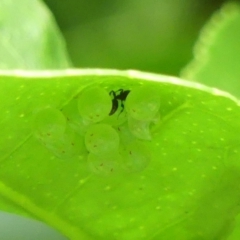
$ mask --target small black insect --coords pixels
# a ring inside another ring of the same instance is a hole
[[[118,100],[120,100],[122,109],[120,113],[118,114],[121,114],[122,113],[124,109],[124,105],[123,103],[126,99],[128,95],[130,92],[130,90],[126,90],[120,89],[116,91],[110,91],[109,95],[113,97],[112,100],[112,108],[109,114],[109,116],[114,114],[117,111],[118,107]]]

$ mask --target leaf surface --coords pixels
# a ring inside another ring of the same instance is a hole
[[[7,1],[0,1],[0,8],[1,15],[0,24],[0,69],[61,69],[69,67],[70,63],[64,42],[52,15],[45,6],[39,0],[25,0],[17,1],[9,0]]]
[[[179,239],[219,239],[230,232],[235,217],[239,212],[240,187],[238,183],[240,179],[240,166],[239,162],[240,148],[240,126],[239,119],[240,113],[239,102],[229,94],[200,84],[170,77],[133,71],[95,70],[68,70],[64,71],[46,72],[2,71],[0,79],[0,109],[1,113],[0,124],[1,129],[0,142],[0,205],[3,210],[16,213],[40,220],[56,228],[70,239],[112,239],[121,240],[162,239],[166,240]],[[140,84],[153,87],[158,91],[161,99],[160,120],[151,130],[153,140],[147,143],[151,151],[152,159],[149,165],[144,171],[137,173],[125,173],[104,177],[91,173],[87,167],[86,153],[70,159],[59,159],[46,149],[32,134],[32,124],[33,114],[39,109],[49,106],[60,109],[78,95],[84,87],[97,85],[110,91],[114,89],[132,89]]]

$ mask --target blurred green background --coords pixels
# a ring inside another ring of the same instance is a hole
[[[214,12],[226,1],[222,0],[103,0],[45,0],[45,2],[54,14],[58,24],[63,33],[67,43],[67,47],[73,62],[74,67],[83,68],[104,68],[133,69],[173,75],[178,75],[181,69],[191,60],[193,47],[196,40],[202,27]]]

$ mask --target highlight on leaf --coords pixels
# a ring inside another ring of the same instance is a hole
[[[81,116],[84,120],[89,122],[96,123],[101,121],[107,117],[112,107],[112,103],[111,98],[108,93],[105,89],[98,86],[93,86],[95,87],[90,87],[84,90],[80,95],[78,99],[78,109]]]

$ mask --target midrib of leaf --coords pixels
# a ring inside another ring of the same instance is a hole
[[[188,102],[185,102],[185,103],[181,105],[177,108],[175,109],[171,112],[162,118],[151,130],[153,133],[157,131],[159,128],[160,127],[167,121],[173,117],[178,113],[186,109],[191,107],[188,104]]]
[[[30,199],[16,191],[13,190],[1,182],[0,183],[0,192],[3,197],[6,198],[12,202],[13,202],[22,208],[26,210],[34,216],[39,220],[39,219],[53,227],[54,227],[59,230],[68,237],[72,240],[80,240],[78,239],[87,240],[92,240],[92,238],[85,233],[79,229],[80,227],[76,227],[61,219],[55,214],[51,212],[51,213],[48,212],[34,204]]]
[[[80,189],[83,185],[87,183],[87,182],[91,177],[93,175],[89,174],[89,176],[88,176],[84,179],[83,179],[80,181],[78,186],[67,194],[66,193],[66,197],[63,199],[57,204],[56,205],[51,211],[52,212],[56,212],[57,210],[58,209],[72,196],[76,193],[76,191]]]

